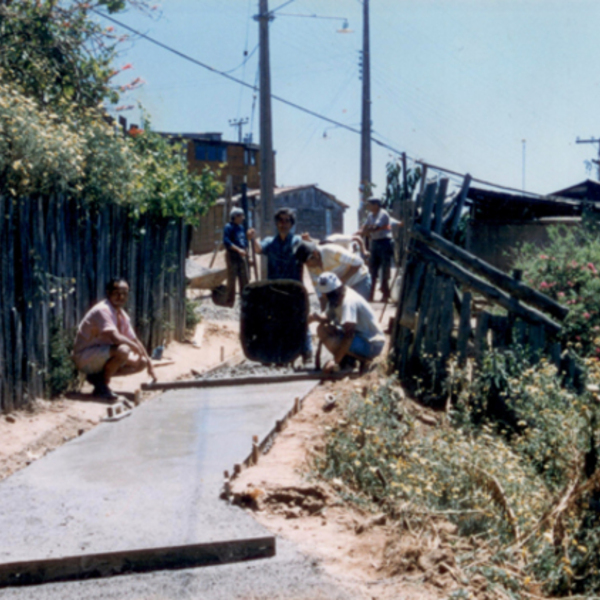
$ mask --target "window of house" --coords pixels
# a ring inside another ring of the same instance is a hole
[[[245,149],[244,154],[244,164],[248,166],[253,166],[257,164],[257,152],[258,151]]]
[[[227,149],[223,146],[200,141],[194,141],[195,160],[217,162],[227,162]]]

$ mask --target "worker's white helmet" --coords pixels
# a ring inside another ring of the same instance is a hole
[[[327,294],[334,291],[338,289],[343,285],[340,279],[335,273],[331,272],[323,272],[319,277],[317,283],[317,289],[320,293]]]

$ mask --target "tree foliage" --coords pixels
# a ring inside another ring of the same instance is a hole
[[[421,168],[407,169],[406,178],[404,178],[402,170],[402,162],[399,160],[388,162],[386,166],[386,188],[384,198],[384,205],[386,209],[390,209],[396,204],[412,198],[415,189],[421,178],[422,175]]]
[[[151,11],[145,0],[22,0],[18,2],[0,2],[0,191],[16,197],[60,192],[90,202],[114,202],[131,205],[133,214],[152,213],[165,217],[178,217],[191,224],[222,191],[210,170],[199,175],[189,174],[184,154],[160,136],[145,129],[133,138],[112,126],[103,105],[118,99],[118,93],[110,83],[114,72],[112,64],[120,38],[109,28],[103,28],[89,13],[101,10],[116,12],[132,6]]]
[[[90,18],[89,11],[103,6],[111,12],[124,9],[125,5],[122,1],[71,2],[63,3],[56,0],[22,0],[0,4],[0,66],[3,80],[9,82],[26,95],[37,100],[43,106],[50,106],[56,109],[68,103],[71,109],[83,109],[96,106],[107,97],[116,101],[116,92],[110,88],[111,62],[115,54],[117,40],[98,23]]]

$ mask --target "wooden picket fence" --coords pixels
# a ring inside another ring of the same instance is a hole
[[[130,284],[129,312],[138,336],[149,350],[166,340],[183,339],[185,332],[185,259],[190,231],[182,222],[145,216],[137,220],[130,216],[127,207],[115,205],[92,207],[63,196],[48,198],[12,198],[0,195],[0,410],[6,412],[26,405],[30,398],[43,396],[48,367],[51,323],[57,319],[64,331],[72,333],[87,310],[97,301],[103,298],[105,285],[112,276],[124,277]]]
[[[479,362],[487,349],[517,343],[528,346],[535,361],[544,353],[577,385],[582,379],[575,357],[563,352],[556,338],[561,329],[559,322],[567,316],[568,309],[545,295],[522,283],[519,272],[508,275],[454,244],[458,224],[470,183],[468,174],[459,192],[449,201],[446,195],[448,181],[443,179],[425,184],[415,201],[406,201],[405,214],[406,231],[400,300],[393,327],[390,360],[392,367],[404,381],[419,379],[434,395],[442,392],[447,376],[448,360],[454,354],[460,366],[465,364],[469,355]],[[505,314],[495,314],[481,309],[480,302],[501,307]]]

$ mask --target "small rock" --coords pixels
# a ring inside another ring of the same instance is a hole
[[[301,507],[297,506],[284,510],[284,515],[286,519],[293,519],[300,518],[302,515],[302,511]]]
[[[328,412],[332,410],[335,406],[337,401],[337,399],[334,394],[327,394],[325,397],[324,403],[322,409],[324,412]]]
[[[11,423],[15,423],[16,421],[16,419],[11,415],[5,415],[5,418],[6,422]]]

